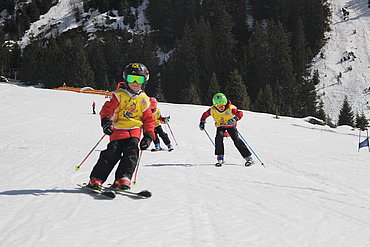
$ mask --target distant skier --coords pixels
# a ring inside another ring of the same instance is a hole
[[[211,115],[214,119],[215,125],[217,129],[216,131],[215,144],[215,155],[217,155],[217,161],[216,166],[221,166],[224,162],[224,142],[223,144],[224,133],[227,131],[230,135],[236,147],[239,151],[242,156],[246,161],[245,166],[251,166],[254,162],[250,152],[243,141],[239,138],[238,134],[238,130],[236,128],[237,121],[243,117],[243,112],[239,110],[226,97],[223,93],[218,93],[213,96],[213,106],[203,113],[201,117],[199,126],[201,130],[204,130],[205,128],[206,119]]]
[[[92,105],[93,114],[96,114],[95,107],[96,105],[94,101]]]
[[[150,100],[152,112],[156,122],[155,125],[155,131],[156,137],[154,141],[155,146],[156,147],[150,151],[158,151],[162,150],[161,146],[160,145],[160,141],[158,135],[159,135],[167,146],[168,147],[168,151],[172,151],[174,149],[168,136],[168,134],[163,131],[161,124],[169,122],[170,117],[169,116],[165,117],[162,116],[159,108],[157,107],[158,103],[156,99],[157,98],[151,97]]]
[[[124,82],[119,84],[119,88],[112,93],[111,99],[104,104],[100,112],[101,121],[101,125],[105,134],[110,135],[110,142],[105,150],[101,152],[99,158],[90,175],[89,187],[100,190],[103,184],[107,179],[117,162],[119,162],[115,175],[115,181],[112,187],[118,187],[121,189],[129,189],[131,185],[131,178],[137,164],[139,153],[138,143],[142,151],[148,148],[155,135],[154,133],[155,121],[152,113],[150,107],[149,97],[143,91],[149,78],[149,71],[143,64],[137,63],[131,63],[125,67],[123,74]],[[141,135],[141,129],[144,129],[144,135],[139,144],[139,140]]]
[[[347,7],[344,7],[341,9],[343,14],[343,18],[344,20],[348,19],[349,15],[349,11],[348,11]]]

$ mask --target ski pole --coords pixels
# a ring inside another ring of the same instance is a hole
[[[178,145],[178,144],[172,131],[168,122],[166,123],[169,129],[174,140],[176,144],[177,147]]]
[[[85,161],[90,155],[98,145],[104,138],[106,135],[105,133],[99,140],[96,144],[91,150],[88,154],[79,165],[76,166],[76,170],[79,170],[82,165]]]
[[[248,147],[250,149],[260,162],[263,167],[265,167],[264,163],[263,163],[256,153],[254,151],[252,148],[243,137],[239,131],[237,131],[239,135]]]
[[[212,144],[215,146],[215,145],[211,138],[205,128],[204,130],[205,132]]]
[[[141,150],[139,155],[137,165],[135,170],[134,177],[133,185],[136,185],[137,181],[136,180],[139,167],[140,161],[142,156],[143,150]]]

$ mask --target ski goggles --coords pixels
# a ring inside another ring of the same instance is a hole
[[[217,107],[218,108],[226,106],[226,104],[219,104],[215,105]]]
[[[144,84],[145,82],[145,78],[144,76],[134,75],[128,74],[126,77],[127,82],[129,83],[133,83],[135,82],[139,84]]]

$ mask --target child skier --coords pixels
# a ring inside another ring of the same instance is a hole
[[[159,135],[167,146],[168,147],[168,151],[172,151],[174,149],[168,136],[168,134],[163,131],[161,124],[169,122],[170,117],[162,117],[161,113],[159,108],[157,108],[158,103],[156,99],[157,98],[151,97],[150,99],[151,109],[156,122],[155,123],[155,133],[156,137],[154,141],[155,146],[156,147],[150,151],[158,151],[162,150],[161,146],[160,145],[160,141],[158,135]]]
[[[204,130],[205,128],[206,119],[211,115],[214,119],[216,128],[217,126],[215,141],[215,155],[217,155],[217,161],[216,166],[221,166],[224,162],[224,142],[223,144],[224,133],[227,131],[231,137],[236,147],[239,151],[242,156],[246,161],[245,166],[249,166],[254,163],[250,152],[242,140],[238,137],[238,131],[236,128],[236,122],[243,117],[243,112],[238,110],[236,106],[232,105],[231,101],[227,99],[223,93],[216,93],[213,98],[213,106],[203,113],[201,117],[199,126],[201,130]]]
[[[132,175],[137,165],[139,150],[138,143],[141,150],[147,149],[154,137],[154,133],[155,121],[150,108],[149,98],[143,90],[149,78],[149,71],[143,64],[137,63],[130,63],[125,68],[123,74],[124,82],[119,84],[120,88],[113,92],[111,99],[104,104],[100,112],[101,121],[101,125],[105,134],[110,135],[110,142],[105,150],[101,152],[99,158],[90,175],[89,187],[100,190],[103,184],[107,179],[117,162],[119,162],[115,175],[115,183],[111,186],[123,189],[130,189]],[[144,135],[139,144],[139,140],[141,135],[141,129],[144,129]]]

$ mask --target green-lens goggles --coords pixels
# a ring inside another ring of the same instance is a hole
[[[143,76],[136,75],[132,75],[128,74],[126,77],[128,83],[132,83],[135,82],[139,84],[141,84],[145,83],[145,77]]]

